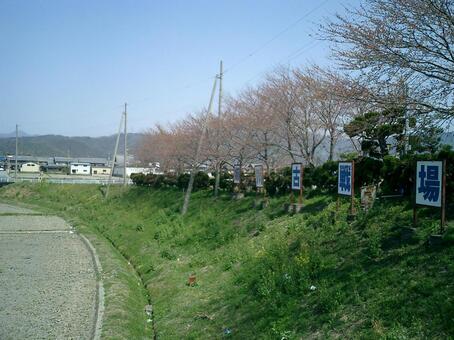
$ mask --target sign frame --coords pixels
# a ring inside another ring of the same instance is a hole
[[[302,181],[303,167],[302,163],[292,163],[291,166],[291,189],[294,190],[301,190],[302,188]],[[294,175],[296,175],[297,173],[299,177],[298,181],[299,185],[297,186],[298,187],[294,186]],[[299,169],[295,168],[299,165]],[[296,170],[297,172],[294,171]]]
[[[259,164],[258,164],[254,166],[255,176],[256,188],[259,189],[264,187],[263,169],[263,165]]]
[[[338,162],[338,173],[337,188],[337,192],[339,195],[348,196],[354,196],[354,161],[341,161],[343,162]],[[340,190],[340,183],[341,176],[340,178],[341,170],[341,166],[343,165],[349,165],[351,170],[350,171],[350,191],[347,193],[342,192],[342,190]]]
[[[427,206],[432,207],[441,208],[442,204],[443,196],[443,176],[444,172],[443,161],[416,161],[415,186],[415,204],[421,206]],[[427,170],[427,166],[436,166],[441,170],[437,178],[440,184],[439,189],[439,196],[436,203],[425,202],[423,195],[419,192],[421,181],[419,180],[420,166],[425,166],[423,171]]]
[[[356,214],[354,201],[355,195],[355,161],[353,160],[351,161],[339,161],[338,164],[338,178],[337,182],[338,196],[336,208],[337,212],[339,209],[340,201],[339,203],[340,196],[350,196],[351,201],[350,206],[350,213],[352,217]],[[346,164],[350,164],[351,169],[350,174],[350,191],[348,194],[340,192],[339,188],[340,188],[340,166]]]
[[[233,174],[233,183],[239,185],[241,182],[241,166],[239,164],[235,164],[237,165],[234,165]]]
[[[446,225],[446,159],[433,161],[434,160],[422,161],[416,161],[416,172],[414,178],[415,178],[414,189],[413,214],[413,226],[416,227],[418,218],[417,217],[417,207],[420,206],[438,208],[440,208],[440,234],[443,234],[445,223]],[[419,192],[418,183],[419,176],[418,171],[419,165],[425,165],[420,163],[426,163],[426,165],[438,163],[440,169],[441,167],[441,172],[437,178],[441,181],[440,185],[439,200],[441,205],[426,204],[422,204],[418,203],[418,196]]]
[[[293,190],[299,190],[299,197],[298,202],[301,206],[303,198],[303,183],[304,169],[303,164],[299,162],[300,163],[295,162],[291,164],[291,186],[292,196],[293,194]],[[299,186],[297,187],[294,186],[294,174],[297,174],[298,172],[294,172],[294,167],[295,167],[299,165]],[[293,201],[293,197],[291,200]]]

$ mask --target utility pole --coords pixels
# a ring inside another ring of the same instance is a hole
[[[16,137],[15,154],[15,181],[17,181],[17,177],[18,163],[18,124],[16,124]]]
[[[210,117],[212,109],[214,96],[215,94],[217,82],[218,77],[215,77],[208,108],[208,111],[205,119],[203,122],[202,131],[198,143],[195,159],[191,170],[190,177],[187,190],[185,194],[184,203],[181,212],[182,216],[186,214],[188,208],[190,197],[193,187],[195,174],[197,170],[198,163],[201,150],[203,144],[204,136],[206,132],[207,126],[208,121]]]
[[[127,103],[125,103],[124,106],[124,174],[123,178],[124,182],[124,186],[128,185],[127,184],[127,175],[126,171],[127,159]]]
[[[221,122],[222,99],[222,91],[223,69],[223,63],[221,59],[220,63],[219,84],[219,88],[218,111],[218,117],[217,132],[216,151],[217,155],[216,166],[215,191],[215,197],[219,196],[218,195],[220,183],[221,162],[219,148],[220,150],[220,145],[219,140],[220,136]]]
[[[111,182],[115,164],[118,148],[120,137],[122,124],[123,122],[123,115],[122,113],[121,117],[118,131],[116,141],[114,152],[114,155],[112,160],[111,169],[109,176],[109,180],[108,180],[106,192],[105,197],[107,199],[109,192],[109,187]]]

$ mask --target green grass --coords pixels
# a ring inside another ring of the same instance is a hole
[[[436,213],[429,209],[420,209],[420,224],[415,234],[407,238],[401,229],[411,223],[411,209],[406,201],[380,202],[368,213],[360,213],[354,223],[346,223],[347,202],[342,203],[340,212],[336,214],[334,198],[326,194],[306,199],[304,213],[291,216],[284,213],[282,207],[288,198],[271,199],[268,207],[260,210],[253,207],[253,196],[236,201],[227,196],[214,200],[209,192],[197,192],[192,197],[189,213],[183,217],[178,213],[184,196],[179,191],[113,187],[108,201],[103,200],[98,186],[35,184],[19,184],[0,189],[2,200],[33,204],[64,217],[85,233],[91,233],[107,239],[137,271],[141,283],[125,271],[119,281],[125,283],[129,295],[117,301],[104,335],[112,339],[115,328],[122,327],[123,333],[130,332],[130,338],[139,338],[151,330],[144,327],[143,304],[149,297],[154,307],[156,332],[161,339],[250,338],[288,339],[311,338],[386,338],[393,339],[434,338],[445,339],[454,337],[454,233],[450,227],[441,247],[428,247],[427,236],[436,231]],[[190,274],[196,274],[197,283],[193,288],[186,284]],[[110,257],[107,250],[100,259]],[[116,299],[116,291],[112,291],[112,299]]]

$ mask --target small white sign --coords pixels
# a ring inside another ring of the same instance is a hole
[[[241,174],[241,166],[239,165],[235,165],[234,168],[234,180],[233,178],[234,184],[240,184]]]
[[[351,196],[352,192],[352,163],[350,162],[339,162],[338,167],[338,194],[344,195]]]
[[[257,165],[256,164],[255,169],[256,187],[259,188],[263,187],[263,166],[261,165]]]
[[[291,186],[292,190],[300,190],[302,187],[302,164],[300,163],[293,163],[291,167],[291,172],[292,174],[291,179],[292,177],[292,182]]]
[[[416,204],[437,207],[441,207],[442,185],[443,161],[418,161],[416,171]]]

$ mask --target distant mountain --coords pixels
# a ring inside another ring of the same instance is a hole
[[[12,132],[8,133],[0,133],[0,138],[9,138],[17,136],[15,131]],[[23,137],[32,136],[23,131],[19,130],[18,132],[18,136],[21,137]]]
[[[441,144],[445,144],[450,145],[454,148],[454,132],[444,132],[446,133],[442,133],[441,138]]]
[[[114,151],[116,139],[116,135],[97,137],[70,137],[58,135],[44,135],[40,136],[28,136],[19,138],[18,154],[25,155],[47,157],[59,156],[64,157],[105,157],[112,156]],[[15,154],[15,137],[0,138],[0,155],[11,154]],[[138,133],[130,133],[128,136],[128,148],[129,152],[133,153],[139,141],[143,135]],[[120,136],[119,153],[123,154],[123,135]]]

